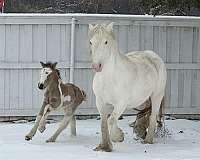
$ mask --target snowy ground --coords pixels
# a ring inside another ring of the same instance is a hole
[[[57,127],[56,123],[48,125],[45,133],[43,134],[38,133],[33,139],[32,141],[28,142],[24,140],[24,136],[29,130],[32,127],[33,123],[16,124],[10,123],[0,123],[0,160],[79,160],[130,160],[200,160],[200,122],[185,120],[166,120],[165,125],[171,135],[164,138],[156,138],[156,143],[152,145],[142,144],[133,139],[132,129],[127,125],[133,121],[134,117],[124,117],[126,118],[120,121],[120,127],[125,131],[125,142],[114,144],[114,151],[110,153],[100,152],[96,152],[92,150],[100,141],[100,136],[99,132],[100,128],[100,121],[95,119],[91,120],[79,120],[77,123],[77,137],[70,137],[69,130],[66,130],[61,134],[56,143],[45,143],[45,141]]]

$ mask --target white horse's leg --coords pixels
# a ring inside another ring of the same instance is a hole
[[[96,102],[98,110],[100,114],[101,120],[101,130],[102,138],[101,143],[93,150],[98,151],[102,151],[111,152],[113,147],[112,146],[112,145],[109,134],[108,125],[108,113],[104,110],[106,107],[106,105],[101,102],[103,101],[101,101],[97,99],[96,98]]]
[[[61,122],[58,129],[56,131],[46,142],[55,142],[56,139],[59,135],[68,125],[70,121],[73,116],[73,115],[70,116],[66,114],[65,113],[64,117]]]
[[[75,115],[73,115],[70,122],[71,131],[71,135],[74,136],[76,136],[76,120]]]
[[[148,129],[147,134],[144,141],[146,143],[152,144],[153,143],[153,139],[156,127],[157,121],[157,116],[159,112],[161,102],[164,94],[159,94],[161,95],[155,95],[157,96],[152,95],[151,97],[152,103],[152,111],[150,116],[150,120]]]
[[[118,120],[118,119],[121,115],[124,112],[125,108],[122,108],[118,109],[114,109],[111,115],[110,116],[108,121],[111,140],[114,142],[120,142],[124,141],[124,135],[123,131],[119,128],[117,124]]]

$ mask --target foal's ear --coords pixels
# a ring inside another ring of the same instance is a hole
[[[95,25],[89,24],[89,30],[93,30],[95,27]]]
[[[52,68],[54,68],[55,70],[57,63],[58,62],[56,62],[52,64]]]
[[[106,28],[108,31],[113,31],[113,28],[114,22],[112,22],[110,23],[106,26]]]
[[[43,68],[45,67],[45,62],[44,64],[41,60],[40,63]]]

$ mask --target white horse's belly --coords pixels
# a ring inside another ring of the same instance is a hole
[[[125,82],[118,80],[118,82],[117,83],[113,83],[116,82],[110,78],[112,77],[106,77],[106,78],[100,75],[95,75],[93,83],[93,89],[96,97],[100,97],[103,101],[104,103],[111,104],[115,107],[120,106],[118,105],[123,105],[123,107],[128,108],[135,108],[140,105],[147,99],[148,99],[152,92],[152,88],[149,87],[148,83],[144,81],[140,81],[140,83],[134,83],[134,81],[127,83],[128,79],[127,78]]]

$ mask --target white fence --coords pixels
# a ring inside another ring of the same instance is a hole
[[[165,100],[166,112],[173,114],[200,114],[200,22],[200,18],[196,17],[162,17],[142,16],[120,15],[60,14],[1,14],[0,17],[0,107],[0,116],[24,116],[35,115],[41,106],[42,98],[42,93],[37,88],[40,66],[39,61],[57,61],[61,70],[61,74],[64,81],[74,81],[74,83],[85,89],[87,93],[87,102],[81,105],[77,114],[96,114],[95,99],[91,88],[92,84],[93,74],[90,67],[90,58],[87,46],[87,35],[88,23],[99,23],[111,21],[115,22],[115,31],[119,43],[119,47],[122,52],[127,52],[133,50],[140,50],[149,49],[153,50],[161,56],[167,65],[168,71],[168,76]]]

